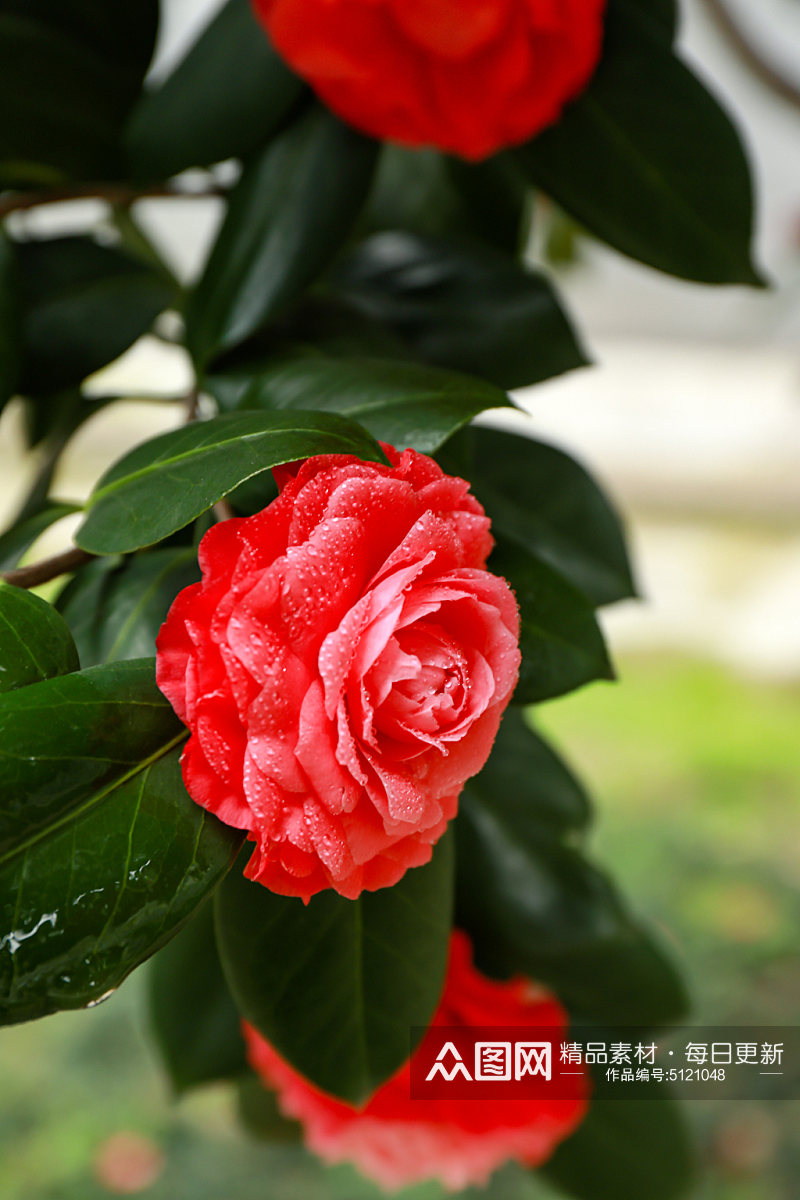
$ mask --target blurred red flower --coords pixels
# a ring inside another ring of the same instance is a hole
[[[307,1146],[329,1163],[349,1161],[387,1188],[397,1188],[434,1177],[453,1190],[484,1183],[495,1169],[511,1159],[528,1166],[540,1165],[578,1125],[586,1113],[588,1085],[584,1070],[561,1079],[556,1086],[513,1096],[500,1089],[495,1103],[465,1101],[461,1092],[456,1099],[411,1097],[412,1058],[359,1109],[318,1090],[290,1066],[251,1025],[242,1022],[250,1063],[266,1084],[276,1090],[282,1113],[302,1123]],[[488,979],[474,968],[469,940],[462,932],[454,931],[443,997],[433,1019],[433,1026],[551,1027],[559,1039],[567,1033],[567,1016],[555,997],[521,978],[502,983]]]
[[[433,146],[475,161],[504,148],[530,139],[558,118],[564,105],[587,85],[600,57],[605,0],[254,0],[255,12],[265,26],[276,49],[334,112],[367,134],[413,146]]]

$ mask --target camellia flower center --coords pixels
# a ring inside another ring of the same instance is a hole
[[[469,686],[469,673],[465,657],[441,629],[432,626],[424,627],[416,626],[398,632],[390,641],[373,669],[373,676],[380,687],[373,695],[375,727],[399,741],[438,742],[438,736],[452,729],[462,716],[466,705]]]

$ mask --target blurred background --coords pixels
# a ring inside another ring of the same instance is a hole
[[[739,118],[759,181],[759,259],[775,285],[769,292],[702,288],[669,279],[592,244],[552,211],[538,220],[532,256],[549,262],[596,366],[520,394],[535,432],[577,454],[610,489],[629,521],[642,601],[618,606],[605,621],[621,677],[618,686],[598,685],[541,709],[538,719],[594,791],[599,811],[593,845],[640,911],[659,925],[691,982],[696,1023],[800,1025],[800,348],[800,2],[794,0],[684,0],[682,49]],[[117,1194],[141,1194],[153,1200],[365,1199],[379,1194],[346,1168],[325,1173],[294,1146],[271,1148],[246,1139],[225,1089],[211,1088],[174,1104],[147,1037],[142,971],[100,1008],[5,1030],[0,1036],[0,1196],[5,1200],[91,1200]],[[763,1103],[689,1104],[704,1167],[695,1200],[787,1200],[800,1195],[800,1100]],[[181,421],[179,405],[130,402],[107,409],[78,433],[65,456],[54,488],[59,498],[82,498],[102,468],[130,445]],[[141,201],[136,216],[184,279],[196,273],[221,215],[218,200]],[[179,351],[145,338],[96,380],[97,392],[175,396],[189,389],[190,372]],[[1,519],[10,515],[38,465],[24,456],[19,414],[11,405],[0,423]],[[170,0],[154,73],[165,73],[218,3],[214,0]],[[95,221],[99,208],[84,201],[16,215],[20,231],[71,232]],[[495,1200],[542,1200],[552,1194],[509,1170],[498,1176],[489,1193]],[[66,545],[70,527],[62,522],[37,548],[36,557]],[[407,1192],[417,1200],[439,1197],[438,1187]]]

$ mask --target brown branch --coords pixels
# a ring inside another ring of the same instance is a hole
[[[61,575],[70,573],[91,560],[96,556],[78,547],[74,547],[48,559],[12,570],[0,574],[0,578],[6,583],[22,588],[32,588],[49,581]]]
[[[235,517],[235,511],[227,500],[223,498],[213,505],[213,512],[218,522],[226,521]]]
[[[783,72],[774,67],[766,58],[761,50],[751,40],[737,19],[730,11],[725,0],[705,0],[707,9],[721,31],[728,39],[741,58],[756,76],[772,90],[794,106],[800,108],[800,87]]]
[[[203,197],[228,195],[226,189],[213,185],[198,191],[184,190],[164,183],[136,188],[122,184],[104,183],[77,183],[54,189],[23,192],[10,192],[0,199],[0,220],[14,212],[28,210],[39,206],[81,199],[95,199],[104,201],[113,206],[126,207],[141,199],[154,198],[166,198],[189,199]]]
[[[195,385],[183,399],[185,410],[185,419],[186,423],[191,423],[198,419],[199,415],[199,390]]]

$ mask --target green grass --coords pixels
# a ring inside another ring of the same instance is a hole
[[[621,684],[597,686],[542,708],[538,720],[589,785],[599,812],[591,842],[596,857],[610,869],[636,908],[660,926],[691,981],[697,1023],[790,1024],[800,1017],[800,958],[798,954],[800,851],[800,690],[749,683],[715,667],[674,658],[635,658],[621,664]],[[112,1194],[95,1179],[93,1163],[107,1138],[126,1129],[146,1137],[165,1157],[160,1177],[140,1195],[153,1200],[375,1200],[379,1193],[346,1168],[326,1172],[295,1147],[272,1148],[249,1140],[237,1128],[232,1100],[225,1088],[210,1088],[174,1105],[145,1031],[141,971],[102,1007],[0,1031],[0,1197],[4,1200],[102,1200]],[[706,1170],[696,1200],[790,1200],[798,1194],[800,1104],[763,1103],[755,1100],[691,1110]],[[490,1191],[491,1200],[541,1200],[552,1193],[502,1172]],[[405,1194],[406,1200],[439,1200],[438,1188],[422,1187]]]

